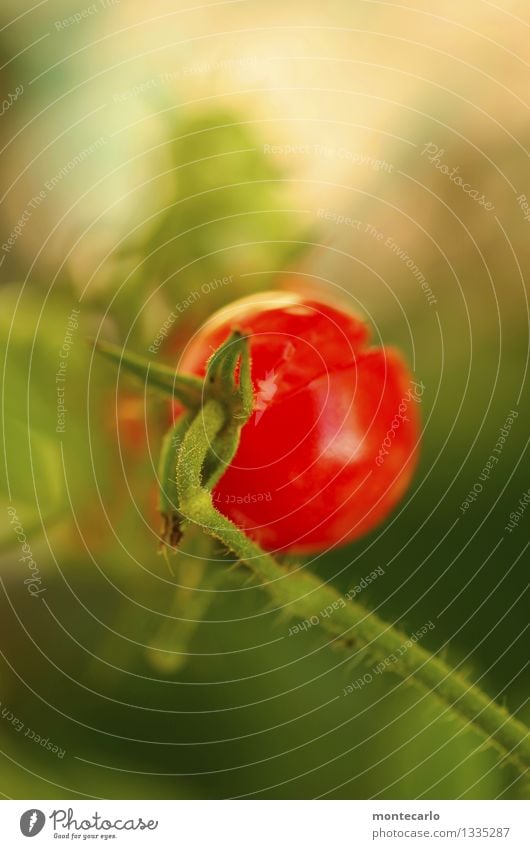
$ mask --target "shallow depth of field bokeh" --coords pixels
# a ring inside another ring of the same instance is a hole
[[[525,550],[530,510],[508,526],[528,487],[524,406],[528,343],[528,306],[523,279],[530,233],[528,161],[528,7],[523,1],[426,4],[268,2],[199,3],[54,0],[22,11],[18,0],[4,0],[0,14],[1,150],[0,314],[3,434],[0,625],[0,793],[15,798],[115,797],[126,798],[252,797],[517,798],[524,794],[517,772],[476,734],[449,719],[441,707],[389,671],[347,697],[342,688],[373,667],[369,656],[353,668],[317,627],[288,637],[290,621],[271,611],[265,594],[192,534],[171,572],[157,552],[154,467],[168,413],[164,404],[93,354],[86,337],[99,335],[157,361],[175,365],[188,338],[216,308],[242,295],[270,288],[301,288],[359,311],[372,326],[374,342],[400,346],[425,389],[421,403],[424,428],[420,467],[401,507],[371,536],[316,559],[310,567],[344,593],[379,566],[385,572],[362,592],[362,602],[408,633],[434,622],[423,641],[523,720],[530,721],[524,675],[528,652]],[[13,509],[39,571],[31,571],[13,527]],[[507,429],[497,463],[484,471],[512,409],[520,414]],[[171,337],[162,342],[159,331],[170,323]]]

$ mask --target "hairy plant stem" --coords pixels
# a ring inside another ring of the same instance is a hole
[[[282,612],[301,621],[308,619],[333,605],[333,615],[318,620],[335,643],[347,650],[365,650],[375,662],[384,662],[399,652],[399,661],[392,664],[392,671],[406,681],[414,683],[444,706],[450,716],[454,716],[496,748],[523,773],[530,763],[530,740],[526,727],[502,707],[440,659],[414,642],[403,654],[400,650],[408,640],[407,636],[355,601],[346,601],[330,585],[322,583],[306,569],[289,570],[278,563],[216,509],[209,490],[202,481],[203,465],[211,446],[226,424],[227,410],[220,401],[211,398],[193,419],[181,443],[177,461],[176,478],[180,513],[188,520],[219,540],[250,568]]]

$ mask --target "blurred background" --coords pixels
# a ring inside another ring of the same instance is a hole
[[[528,302],[523,278],[529,242],[528,6],[523,1],[428,4],[330,0],[325,6],[286,0],[201,3],[123,0],[54,0],[23,9],[16,0],[4,0],[0,14],[1,149],[0,316],[3,433],[0,632],[0,793],[13,798],[113,797],[118,798],[518,798],[524,794],[517,772],[470,730],[448,719],[436,704],[390,672],[346,698],[341,691],[372,665],[351,668],[317,628],[288,638],[289,622],[267,610],[267,597],[223,564],[222,555],[191,534],[171,573],[157,553],[154,470],[167,415],[164,404],[93,355],[86,338],[99,335],[162,363],[177,364],[183,345],[206,317],[234,298],[272,287],[303,288],[355,309],[371,324],[374,342],[400,346],[424,389],[422,461],[406,500],[384,526],[351,546],[324,555],[310,566],[344,593],[379,566],[385,573],[364,590],[361,601],[408,633],[434,622],[424,642],[527,723],[527,518],[522,507],[528,487],[524,417],[528,340]],[[483,474],[504,428],[498,463]]]

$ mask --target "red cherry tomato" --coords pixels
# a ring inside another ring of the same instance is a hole
[[[415,466],[419,433],[419,391],[401,357],[394,349],[367,347],[368,328],[356,315],[291,293],[269,292],[235,302],[214,315],[190,342],[178,370],[203,376],[209,357],[235,328],[249,335],[256,409],[242,431],[238,452],[212,494],[217,508],[267,550],[281,549],[309,553],[346,543],[375,527],[389,514],[407,489]]]

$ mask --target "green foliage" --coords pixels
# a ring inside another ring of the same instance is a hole
[[[118,321],[136,343],[150,340],[170,310],[176,309],[177,319],[174,330],[177,334],[181,325],[192,328],[226,302],[271,285],[271,273],[290,268],[306,247],[307,233],[301,220],[288,208],[289,184],[273,160],[262,152],[259,139],[251,127],[232,112],[212,111],[187,114],[169,128],[170,173],[162,179],[172,181],[174,200],[157,211],[150,222],[132,234],[117,256],[119,272],[126,281],[117,294],[114,309]]]

